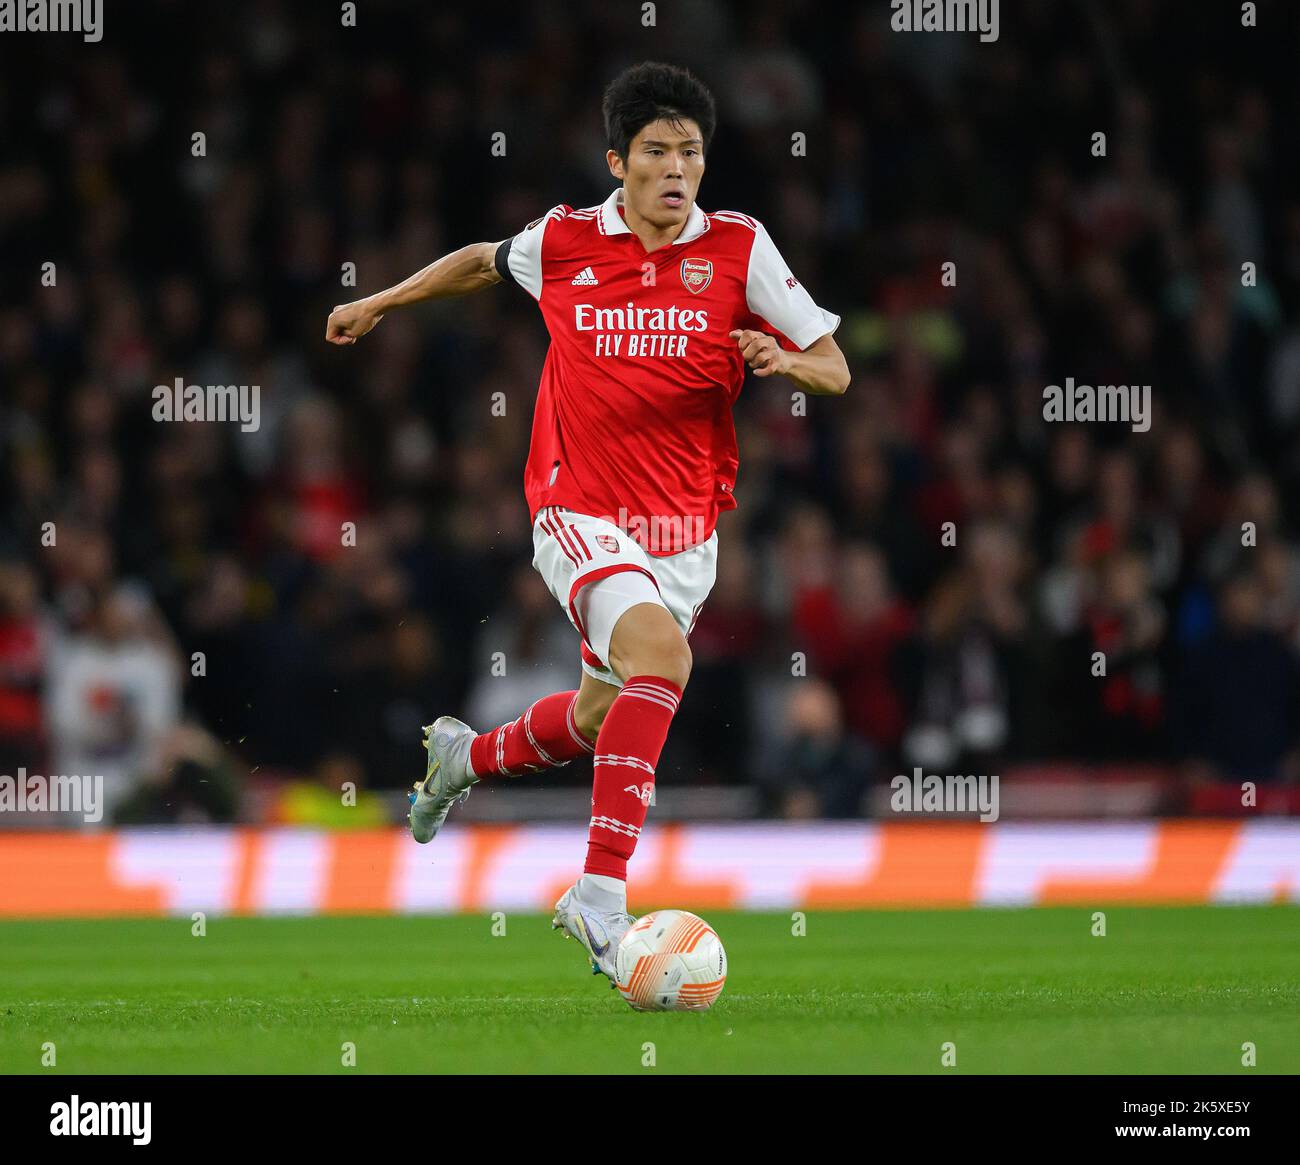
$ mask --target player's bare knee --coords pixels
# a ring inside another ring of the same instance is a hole
[[[675,641],[669,637],[650,645],[642,652],[638,652],[630,674],[655,676],[665,679],[684,690],[689,679],[693,662],[692,654],[685,638],[678,634]]]

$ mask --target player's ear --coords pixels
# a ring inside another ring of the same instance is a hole
[[[621,181],[625,179],[626,175],[624,163],[615,150],[611,149],[607,151],[607,161],[611,174]]]

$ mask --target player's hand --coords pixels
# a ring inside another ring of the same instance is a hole
[[[368,307],[368,301],[360,300],[348,304],[335,306],[328,319],[326,337],[327,342],[342,345],[354,344],[357,339],[371,331],[383,317],[383,313],[376,313]]]
[[[762,332],[751,330],[734,330],[728,333],[730,338],[736,339],[743,357],[756,376],[762,377],[785,373],[790,367],[790,355],[779,346],[773,337]]]

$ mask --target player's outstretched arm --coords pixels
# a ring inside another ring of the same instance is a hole
[[[502,281],[495,267],[494,259],[498,243],[478,243],[466,246],[441,258],[398,284],[368,297],[347,304],[335,306],[327,322],[326,341],[340,345],[352,344],[373,329],[386,312],[392,308],[426,300],[453,297],[479,290]]]
[[[824,335],[801,352],[784,350],[769,334],[753,330],[733,330],[728,335],[737,341],[745,360],[756,376],[783,375],[795,382],[802,390],[815,395],[842,395],[849,387],[850,377],[846,359],[831,335]]]

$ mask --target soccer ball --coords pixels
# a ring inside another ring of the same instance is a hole
[[[727,975],[727,957],[719,936],[704,920],[685,910],[667,909],[650,913],[638,920],[623,936],[615,955],[616,982],[620,993],[633,1009],[643,1011],[708,1010],[722,992]]]

